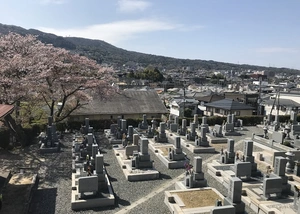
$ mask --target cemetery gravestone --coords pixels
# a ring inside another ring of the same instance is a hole
[[[271,197],[271,194],[276,194],[277,197],[279,197],[281,196],[282,188],[282,179],[280,177],[276,176],[274,177],[264,178],[263,185],[263,198],[268,199]]]
[[[228,190],[228,195],[224,200],[224,205],[232,205],[235,207],[236,211],[236,213],[244,213],[245,209],[245,205],[242,201],[241,199],[242,191],[242,182],[239,178],[235,177],[230,177],[229,185]]]
[[[187,131],[187,123],[186,119],[182,119],[182,124],[179,130],[178,129],[178,134],[182,136],[185,136]]]
[[[226,205],[228,206],[220,206],[212,208],[211,214],[235,214],[235,207],[231,205]]]
[[[181,144],[181,138],[179,137],[175,137],[175,149],[170,149],[169,155],[169,159],[175,161],[183,160],[185,159],[185,155],[182,151]]]

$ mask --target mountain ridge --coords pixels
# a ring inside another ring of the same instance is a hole
[[[0,34],[6,34],[10,32],[14,32],[22,35],[31,34],[38,36],[38,39],[44,43],[52,44],[56,47],[64,48],[68,50],[76,52],[80,54],[96,60],[99,63],[106,63],[120,68],[125,64],[129,62],[137,63],[141,66],[147,67],[149,65],[170,70],[175,69],[180,70],[184,67],[191,67],[196,70],[234,70],[238,71],[243,70],[264,70],[278,72],[287,72],[298,73],[300,70],[287,68],[268,67],[255,65],[229,63],[223,62],[219,62],[212,60],[190,59],[182,59],[164,56],[143,53],[122,49],[101,40],[91,39],[76,37],[64,37],[34,29],[28,29],[13,25],[0,24]]]

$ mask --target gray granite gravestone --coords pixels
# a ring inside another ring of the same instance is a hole
[[[209,127],[207,123],[207,118],[208,117],[204,116],[203,115],[202,120],[201,126],[199,126],[200,131],[202,126],[203,127],[207,128],[206,129],[207,134],[209,131]]]
[[[95,169],[97,174],[103,174],[104,158],[103,154],[97,154],[95,158]]]
[[[168,142],[168,139],[165,131],[166,127],[166,123],[164,122],[160,122],[159,132],[158,135],[155,136],[154,139],[156,142],[164,143]]]
[[[195,139],[195,143],[197,146],[201,146],[208,147],[209,145],[209,143],[206,136],[207,128],[205,127],[201,127],[201,131],[200,136],[199,138]]]
[[[235,141],[232,139],[228,139],[227,142],[227,151],[223,152],[224,151],[221,151],[220,162],[226,164],[231,164],[235,162],[235,158],[234,145]]]
[[[198,115],[199,114],[194,114],[194,118],[193,122],[196,126],[197,128],[199,123]]]
[[[138,134],[133,134],[133,145],[138,145],[139,138],[140,138]]]
[[[278,157],[275,157],[274,168],[274,174],[278,175],[279,176],[285,176],[285,171],[287,160],[286,158],[280,156],[276,156]]]
[[[255,159],[253,155],[253,141],[249,140],[245,140],[244,142],[244,146],[243,151],[245,162],[250,162],[252,165],[252,176],[254,176],[258,174],[259,172],[257,170],[257,163],[255,163],[254,159]]]
[[[195,123],[191,123],[190,126],[191,128],[189,129],[191,129],[189,133],[188,133],[186,137],[187,137],[187,139],[191,141],[196,141],[194,140],[198,138],[196,131],[196,124]]]
[[[84,134],[87,134],[89,131],[89,118],[85,118],[85,123],[84,130]]]
[[[217,124],[214,126],[213,132],[213,136],[218,137],[223,137],[222,128],[222,126]]]
[[[178,134],[182,136],[185,136],[187,131],[187,123],[186,119],[182,119],[182,124],[179,130],[178,129]]]
[[[140,148],[140,152],[133,154],[133,157],[131,163],[132,168],[138,169],[147,168],[152,168],[153,166],[153,161],[150,160],[150,156],[148,152],[148,143],[149,143],[147,138],[141,138]]]
[[[198,156],[196,156],[195,158],[194,156],[193,169],[191,172],[187,172],[185,176],[185,183],[186,187],[191,188],[196,188],[203,187],[207,186],[207,181],[204,177],[204,173],[202,171],[202,158]]]
[[[235,214],[235,207],[231,205],[226,205],[228,206],[219,206],[212,208],[211,213],[212,214]]]
[[[78,178],[78,192],[82,194],[82,193],[86,193],[91,192],[95,194],[98,190],[98,177],[96,176],[85,176],[87,177],[82,177]]]
[[[185,159],[185,155],[182,151],[181,144],[181,138],[177,136],[176,138],[175,136],[175,149],[170,149],[169,154],[169,159],[174,161],[183,160]]]
[[[141,123],[139,123],[138,128],[141,129],[145,130],[148,129],[147,117],[146,114],[143,114],[143,119]]]
[[[275,176],[275,177],[264,178],[263,183],[263,198],[265,199],[269,199],[271,195],[272,194],[276,194],[277,197],[281,197],[282,189],[282,180],[279,176]]]
[[[133,126],[129,125],[131,126],[128,126],[128,135],[127,136],[128,144],[132,144],[133,142]]]
[[[291,188],[291,186],[288,182],[288,178],[285,174],[286,169],[287,159],[281,156],[277,156],[275,157],[274,166],[274,174],[280,177],[282,182],[282,193],[289,193]]]
[[[240,178],[245,177],[246,179],[250,179],[251,175],[252,168],[252,164],[249,162],[235,162],[234,169],[235,175]]]
[[[236,213],[244,213],[245,209],[245,205],[242,201],[241,199],[242,191],[242,180],[236,177],[230,177],[229,185],[228,190],[228,195],[224,200],[224,205],[232,205],[235,207],[236,211]]]
[[[94,160],[95,158],[98,153],[98,144],[92,144],[92,156]]]

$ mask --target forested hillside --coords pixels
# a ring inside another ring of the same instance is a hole
[[[125,50],[114,46],[104,41],[71,37],[63,37],[52,34],[42,32],[38,30],[32,29],[27,30],[23,28],[11,25],[6,25],[0,24],[0,33],[5,34],[9,32],[15,32],[23,35],[26,34],[33,34],[38,36],[38,39],[45,43],[53,44],[54,46],[63,48],[74,51],[80,54],[88,56],[88,57],[96,60],[100,63],[106,63],[114,66],[119,67],[126,63],[130,62],[137,63],[141,66],[145,67],[149,65],[167,69],[181,69],[188,66],[194,69],[215,70],[270,70],[276,72],[290,72],[292,73],[299,72],[299,70],[284,68],[278,68],[249,65],[243,65],[213,61],[201,60],[178,59],[169,57],[148,54]]]

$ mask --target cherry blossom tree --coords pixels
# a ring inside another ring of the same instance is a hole
[[[96,96],[99,99],[104,99],[116,92],[116,88],[112,86],[114,81],[111,68],[105,68],[98,64],[94,61],[87,58],[60,48],[40,42],[35,36],[29,35],[24,36],[13,33],[0,36],[0,103],[10,104],[14,104],[20,101],[27,101],[30,106],[30,101],[37,100],[41,103],[41,107],[48,107],[49,115],[54,117],[56,122],[66,119],[72,112],[86,104]]]
[[[6,104],[14,104],[19,101],[26,97],[29,91],[30,83],[27,78],[27,74],[31,71],[29,69],[33,67],[32,60],[33,56],[37,53],[37,48],[43,44],[34,37],[35,36],[29,35],[25,37],[17,34],[11,33],[7,35],[2,35],[0,38],[0,98],[0,102]]]
[[[44,46],[43,54],[37,55],[34,60],[36,64],[40,64],[39,69],[32,73],[28,78],[35,83],[33,87],[39,98],[41,98],[48,107],[51,116],[58,122],[63,120],[69,116],[72,112],[86,104],[96,96],[101,99],[105,99],[106,98],[115,92],[116,88],[112,86],[114,80],[112,77],[112,69],[100,67],[96,62],[85,57],[74,54],[62,49],[51,46]]]

